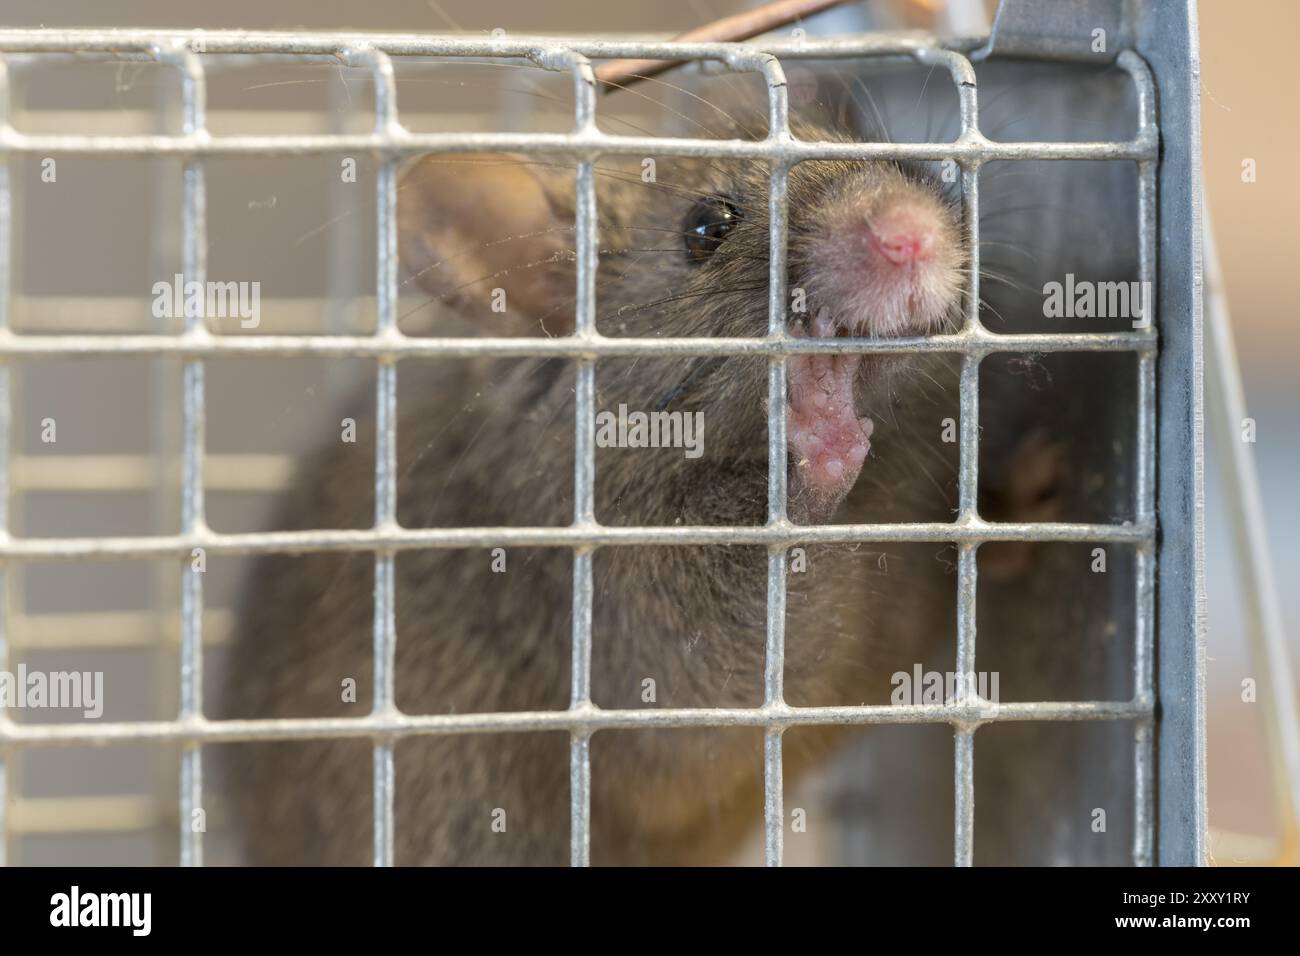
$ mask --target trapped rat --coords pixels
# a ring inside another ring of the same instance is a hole
[[[597,329],[609,336],[760,336],[768,329],[768,175],[758,162],[662,158],[654,182],[643,181],[640,164],[603,159],[598,165]],[[567,525],[573,520],[573,372],[566,360],[474,359],[401,364],[397,517],[404,527]],[[793,167],[789,181],[789,288],[804,300],[789,320],[794,336],[917,335],[952,330],[961,317],[967,265],[960,214],[952,201],[922,170],[892,164],[814,161]],[[574,165],[504,156],[425,156],[403,171],[399,203],[401,255],[410,277],[443,303],[445,334],[563,335],[573,327]],[[562,549],[509,549],[504,553],[434,549],[397,557],[397,704],[406,714],[557,710],[569,706],[572,558]],[[655,546],[596,550],[591,692],[598,707],[754,707],[762,702],[767,557],[765,549],[739,546]],[[808,356],[788,359],[789,516],[798,524],[951,519],[955,447],[936,440],[944,418],[955,413],[955,356]],[[767,381],[765,359],[683,357],[601,360],[595,408],[697,414],[704,425],[701,455],[686,457],[680,448],[597,447],[596,519],[604,525],[761,525],[767,514]],[[886,702],[892,674],[944,653],[954,611],[951,580],[934,560],[934,547],[910,545],[881,550],[804,548],[807,569],[788,577],[785,697],[790,704]],[[492,734],[403,738],[396,754],[397,861],[411,864],[564,863],[569,855],[568,734]],[[761,809],[761,732],[746,729],[603,730],[592,738],[592,860],[596,863],[724,862],[752,827]],[[250,579],[220,717],[363,716],[370,708],[373,558],[367,554],[264,557]],[[372,846],[370,744],[362,740],[245,745],[232,753],[232,791],[248,858],[253,862],[364,863]],[[373,459],[334,442],[308,462],[282,513],[282,527],[367,527],[372,518]],[[1033,503],[1050,520],[1055,458],[1029,440],[1027,479],[1008,482],[1011,511]],[[786,786],[823,758],[843,727],[787,733]],[[844,131],[800,124],[800,139],[846,139]],[[1005,547],[1007,567],[1023,566],[1030,548]]]

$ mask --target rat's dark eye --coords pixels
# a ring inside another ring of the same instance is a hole
[[[684,223],[685,247],[688,258],[698,262],[710,257],[740,218],[739,210],[725,197],[708,197],[697,202],[689,212]]]

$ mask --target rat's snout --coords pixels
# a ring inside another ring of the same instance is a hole
[[[801,281],[807,283],[812,314],[793,333],[818,337],[919,335],[939,332],[959,311],[965,262],[960,226],[953,210],[936,191],[893,170],[872,167],[844,181],[833,198],[801,214],[810,216],[805,237],[795,252]],[[864,362],[861,353],[828,355],[808,354],[790,358],[788,365],[789,400],[787,433],[792,463],[791,514],[798,522],[829,514],[850,491],[865,461],[874,422],[859,413],[854,389]]]
[[[816,308],[829,310],[837,333],[858,336],[922,335],[941,331],[959,310],[965,256],[955,211],[930,187],[900,178],[890,183],[845,189],[835,201],[820,210],[802,261],[810,294],[816,301]]]

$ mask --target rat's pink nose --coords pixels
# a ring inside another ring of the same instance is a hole
[[[827,205],[819,211],[819,230],[806,249],[806,282],[813,297],[829,313],[832,327],[854,335],[881,336],[931,333],[944,326],[961,296],[961,274],[964,263],[961,247],[961,227],[943,200],[923,187],[903,182],[869,183],[860,196]]]
[[[892,209],[873,219],[868,225],[872,247],[878,254],[891,263],[899,265],[922,261],[928,258],[934,238],[934,226],[910,210],[904,209]]]

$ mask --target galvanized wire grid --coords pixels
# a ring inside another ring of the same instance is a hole
[[[394,863],[394,745],[411,735],[566,730],[571,736],[571,863],[589,863],[590,735],[607,728],[764,727],[765,859],[770,866],[783,862],[782,732],[795,725],[948,723],[955,731],[955,864],[972,864],[974,733],[984,722],[1130,719],[1135,734],[1135,865],[1151,864],[1154,838],[1153,786],[1155,501],[1155,324],[1131,332],[994,335],[979,320],[979,170],[992,160],[1131,160],[1139,166],[1139,278],[1154,289],[1157,132],[1151,75],[1141,57],[1127,50],[1117,60],[1135,83],[1138,131],[1128,142],[995,143],[978,127],[977,86],[970,55],[914,34],[757,45],[579,40],[275,33],[33,30],[0,32],[0,53],[94,54],[172,64],[180,74],[184,124],[177,135],[109,136],[24,135],[0,113],[0,154],[175,155],[184,159],[183,270],[187,280],[205,281],[205,158],[215,156],[284,156],[361,151],[378,156],[377,329],[370,336],[213,335],[196,315],[175,335],[14,335],[7,322],[11,228],[7,168],[0,164],[0,465],[0,589],[5,567],[23,562],[93,558],[173,559],[181,564],[180,710],[176,721],[18,726],[0,710],[0,834],[7,834],[4,757],[28,747],[137,741],[180,743],[180,863],[202,865],[203,840],[190,821],[203,802],[201,744],[214,742],[367,737],[374,742],[374,863]],[[956,671],[975,672],[976,551],[982,542],[999,540],[1126,543],[1136,548],[1134,697],[1126,701],[993,703],[965,687],[959,699],[939,705],[790,707],[783,697],[786,548],[809,543],[949,541],[959,549]],[[469,153],[502,150],[577,157],[577,297],[574,335],[561,338],[410,338],[397,329],[396,169],[401,159],[431,151]],[[794,338],[786,331],[786,189],[790,167],[805,159],[954,160],[962,170],[962,211],[970,242],[965,322],[952,334],[879,340]],[[769,328],[766,338],[612,339],[595,329],[597,238],[594,162],[602,156],[650,154],[764,159],[771,162]],[[26,356],[179,356],[183,361],[182,523],[179,535],[15,540],[8,532],[9,420],[8,366]],[[396,524],[396,362],[403,357],[567,356],[576,362],[575,519],[569,527],[406,529]],[[208,529],[204,515],[204,363],[209,356],[370,357],[378,362],[375,526],[368,530],[221,534]],[[602,527],[594,516],[594,374],[600,357],[636,355],[763,355],[769,358],[769,521],[762,527]],[[412,716],[398,712],[394,702],[394,559],[401,549],[556,545],[574,550],[571,701],[565,711]],[[959,513],[954,521],[797,527],[787,520],[786,358],[795,353],[960,353]],[[368,717],[208,721],[201,708],[203,579],[189,568],[195,548],[210,554],[367,550],[375,555],[374,708]],[[765,545],[769,550],[764,704],[758,707],[606,711],[591,701],[592,554],[598,546],[631,545]],[[992,352],[1134,352],[1138,357],[1136,520],[1118,525],[986,522],[977,512],[979,362]],[[792,139],[782,58],[893,57],[947,69],[958,90],[962,132],[952,143],[825,143]],[[398,121],[393,56],[512,57],[572,75],[576,93],[575,128],[568,134],[410,133]],[[764,77],[769,96],[769,133],[761,142],[609,135],[597,129],[592,57],[699,60]],[[210,136],[205,127],[205,54],[273,56],[367,67],[375,83],[376,126],[368,135]],[[0,667],[7,666],[6,621],[0,621]],[[4,61],[0,59],[0,111],[7,107]]]

